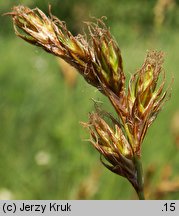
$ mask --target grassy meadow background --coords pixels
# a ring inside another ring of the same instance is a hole
[[[80,124],[80,120],[84,122],[88,120],[88,113],[94,110],[93,99],[102,101],[102,107],[112,113],[114,112],[109,103],[96,89],[90,86],[79,76],[74,78],[69,75],[66,79],[62,72],[63,68],[55,57],[34,46],[28,44],[15,36],[10,17],[0,16],[0,23],[0,147],[0,199],[136,199],[136,193],[125,179],[110,172],[100,163],[98,152],[85,140],[90,137]],[[106,22],[117,41],[122,53],[125,73],[128,77],[140,67],[145,59],[146,51],[153,49],[165,51],[165,68],[167,85],[171,82],[172,76],[174,76],[171,99],[166,104],[156,120],[149,130],[142,147],[142,154],[143,168],[146,176],[145,191],[147,199],[179,199],[179,61],[179,0],[153,0],[149,1],[137,0],[89,0],[85,1],[79,0],[52,0],[34,1],[30,0],[18,1],[5,0],[0,2],[0,14],[10,11],[13,5],[23,4],[33,8],[37,6],[48,13],[48,3],[52,4],[52,12],[61,19],[66,21],[69,28],[74,34],[81,33],[84,27],[82,21],[90,20],[92,16],[99,17],[105,16],[109,18]],[[69,85],[67,78],[74,82]]]

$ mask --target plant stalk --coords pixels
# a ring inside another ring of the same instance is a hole
[[[135,156],[134,159],[134,161],[136,169],[137,175],[137,180],[138,186],[136,189],[135,187],[139,200],[145,200],[144,191],[144,187],[143,189],[144,184],[143,175],[142,165],[141,161],[139,157]]]

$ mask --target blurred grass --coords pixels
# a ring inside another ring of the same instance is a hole
[[[73,89],[66,85],[55,57],[52,56],[37,48],[27,44],[15,36],[8,20],[8,26],[1,29],[0,40],[1,63],[0,68],[0,154],[1,161],[0,168],[0,194],[2,189],[7,189],[11,192],[14,199],[125,199],[136,198],[135,193],[132,188],[126,180],[118,176],[111,173],[100,164],[99,155],[88,142],[82,141],[89,136],[78,122],[83,121],[87,121],[88,113],[94,109],[91,98],[105,102],[103,105],[106,110],[113,111],[105,98],[92,87],[87,84],[81,77],[78,77],[76,86]],[[108,22],[114,35],[117,39],[121,48],[124,62],[125,71],[128,76],[142,65],[147,49],[157,49],[162,50],[166,53],[165,61],[166,79],[169,84],[173,75],[175,79],[172,88],[172,96],[150,129],[143,144],[142,155],[145,170],[152,164],[156,168],[152,178],[152,188],[159,184],[161,176],[161,170],[169,163],[173,170],[173,177],[178,176],[179,164],[179,150],[176,148],[170,127],[173,114],[179,109],[179,102],[178,98],[179,88],[179,78],[177,70],[179,66],[178,55],[179,57],[179,31],[171,28],[162,28],[158,31],[149,32],[142,30],[146,33],[140,33],[134,29],[130,29],[130,22],[129,26],[119,25],[117,20],[114,21],[110,13]],[[44,153],[48,159],[44,164],[40,165],[38,157],[39,153]],[[179,199],[179,192],[164,196],[165,199]],[[96,14],[101,14],[97,1],[91,11],[97,11]],[[85,193],[81,195],[82,186],[87,189],[91,183],[91,188]],[[11,30],[5,33],[1,30],[6,28]],[[110,11],[106,9],[106,17]],[[109,4],[114,8],[116,4]]]

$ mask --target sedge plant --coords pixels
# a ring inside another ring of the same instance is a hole
[[[107,97],[114,108],[118,118],[114,118],[113,115],[98,108],[93,112],[89,114],[89,121],[82,124],[88,129],[90,136],[90,142],[101,155],[100,159],[104,166],[114,173],[124,177],[131,183],[137,193],[139,199],[145,199],[143,187],[144,183],[141,159],[141,146],[148,129],[155,119],[169,95],[168,90],[164,90],[165,78],[165,73],[162,67],[163,63],[163,53],[156,51],[147,52],[145,60],[141,68],[131,76],[128,84],[126,86],[121,53],[117,43],[102,19],[95,19],[95,22],[87,22],[89,37],[85,35],[80,35],[74,36],[67,28],[65,23],[52,15],[50,8],[48,17],[38,8],[32,9],[21,5],[13,7],[12,12],[6,13],[12,17],[13,24],[16,35],[31,44],[41,47],[46,51],[61,58],[71,65],[76,68],[88,83],[96,88]]]

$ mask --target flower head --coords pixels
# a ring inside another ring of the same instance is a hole
[[[98,111],[89,115],[89,121],[87,124],[83,123],[84,126],[88,128],[91,136],[90,141],[94,147],[98,150],[102,157],[101,158],[103,165],[111,171],[117,174],[127,178],[135,188],[137,187],[137,183],[135,166],[133,160],[134,155],[133,154],[133,150],[130,145],[124,134],[124,133],[118,121],[117,121],[111,116],[107,113],[103,114]],[[103,119],[107,118],[108,121],[110,117],[111,122],[111,126]]]
[[[138,181],[138,160],[141,156],[141,148],[142,142],[146,134],[147,130],[154,120],[161,109],[168,95],[168,91],[163,91],[165,82],[164,72],[162,68],[163,58],[163,54],[160,52],[153,51],[148,53],[146,59],[141,69],[136,72],[130,79],[127,93],[123,89],[123,93],[119,96],[110,89],[104,85],[104,88],[108,97],[109,98],[118,114],[118,119],[115,119],[108,113],[103,112],[102,116],[98,109],[97,112],[89,115],[89,120],[88,124],[85,124],[89,129],[91,137],[90,141],[92,144],[100,153],[105,159],[107,163],[103,160],[100,161],[111,171],[128,179],[136,190],[137,192],[140,191],[141,185],[141,181]],[[159,85],[160,76],[163,72],[162,82]],[[106,118],[111,121],[111,126],[106,122]]]
[[[13,11],[6,14],[12,16],[15,32],[17,36],[34,45],[42,47],[46,51],[63,59],[78,70],[88,83],[96,87],[105,94],[103,87],[104,84],[114,91],[118,95],[123,88],[125,77],[123,73],[122,62],[122,58],[117,44],[102,20],[97,20],[98,24],[94,23],[88,23],[91,39],[92,43],[88,42],[86,37],[82,35],[73,36],[71,32],[67,28],[65,23],[50,13],[50,17],[47,17],[41,10],[37,8],[33,10],[27,7],[21,5],[13,7]]]
[[[48,52],[61,58],[77,69],[87,82],[95,87],[103,93],[110,101],[117,112],[118,118],[114,119],[111,114],[103,112],[103,114],[98,111],[89,115],[89,122],[84,125],[88,127],[91,137],[90,142],[100,153],[102,163],[111,171],[128,179],[134,187],[139,195],[143,186],[143,182],[139,160],[141,156],[141,148],[142,142],[149,127],[154,120],[161,109],[168,95],[168,91],[164,91],[165,75],[162,68],[163,60],[163,53],[155,51],[148,52],[142,68],[135,73],[131,78],[127,87],[125,85],[125,76],[123,68],[121,53],[117,43],[111,35],[109,30],[104,23],[102,19],[98,19],[95,23],[87,23],[90,37],[89,42],[85,36],[80,35],[74,36],[67,28],[65,22],[61,21],[50,13],[50,17],[48,17],[38,8],[32,10],[24,6],[13,7],[13,11],[7,14],[12,16],[15,32],[19,37],[32,44],[41,47]],[[163,73],[162,81],[160,83],[160,77]],[[110,118],[111,124],[107,123]]]
[[[112,90],[115,94],[120,95],[120,92],[123,91],[124,87],[125,77],[123,70],[122,59],[121,53],[116,41],[115,41],[110,32],[102,20],[97,20],[97,24],[95,23],[88,23],[89,32],[92,39],[92,46],[94,51],[95,61],[96,66],[97,64],[97,69],[96,71],[97,75],[101,82]]]
[[[167,91],[163,91],[165,82],[165,73],[162,68],[163,60],[163,52],[152,51],[147,53],[147,56],[143,65],[141,69],[136,72],[131,78],[128,88],[128,92],[127,96],[126,105],[128,111],[127,120],[129,130],[132,135],[134,142],[134,147],[136,154],[140,155],[141,154],[140,150],[142,142],[145,136],[146,132],[148,128],[152,123],[161,109],[165,101],[167,95]],[[159,85],[160,79],[160,75],[164,74],[163,75],[162,80]]]

